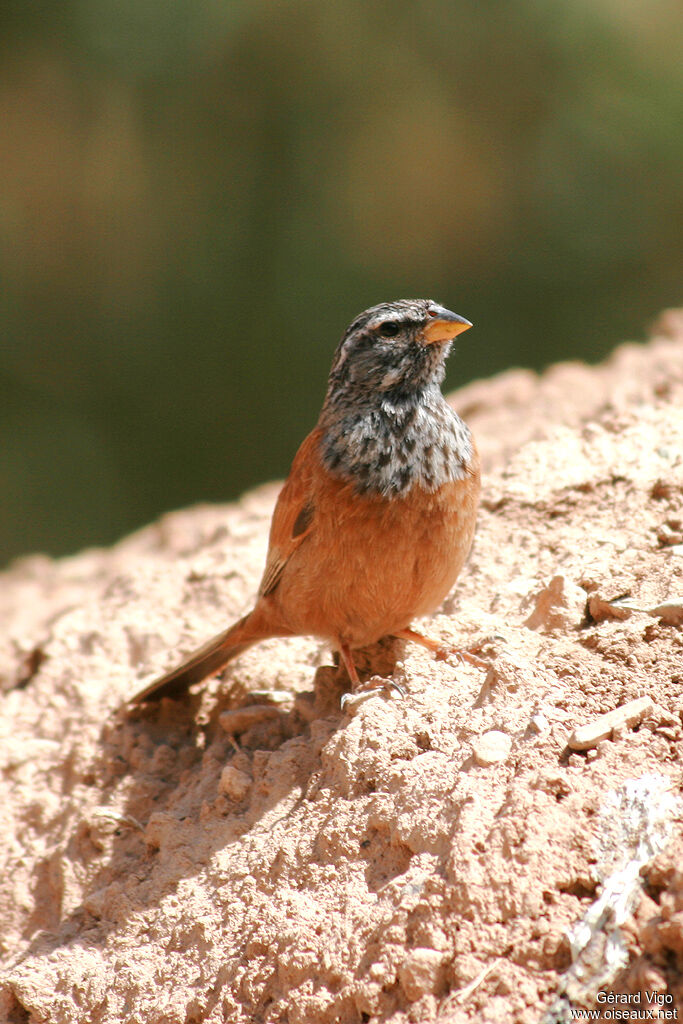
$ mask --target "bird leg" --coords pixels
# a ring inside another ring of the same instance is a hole
[[[351,653],[350,647],[346,644],[342,644],[340,647],[340,653],[350,680],[354,687],[358,687],[360,684],[360,680]]]
[[[470,648],[453,648],[414,630],[408,628],[397,632],[395,636],[420,645],[433,652],[438,660],[446,660],[450,657],[455,657],[461,661],[466,662],[478,668],[488,668],[487,663],[476,655],[487,642],[489,638],[477,643]]]
[[[340,647],[340,654],[355,692],[343,694],[341,700],[341,710],[355,710],[356,706],[378,693],[392,689],[397,692],[400,696],[405,697],[405,689],[393,679],[374,676],[368,681],[367,689],[362,689],[360,680],[348,645],[343,643]],[[381,685],[372,685],[375,679]]]

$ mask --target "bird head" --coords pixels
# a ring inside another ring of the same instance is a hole
[[[415,299],[384,303],[368,309],[354,320],[344,334],[336,351],[331,368],[326,403],[342,401],[345,405],[361,403],[378,395],[410,397],[430,386],[438,387],[443,379],[446,359],[453,339],[472,325],[469,321],[431,300]]]

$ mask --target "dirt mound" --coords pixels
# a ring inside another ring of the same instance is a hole
[[[261,488],[234,505],[175,512],[106,551],[89,551],[65,560],[25,558],[3,574],[0,595],[1,748],[0,1017],[13,1022],[180,1022],[569,1021],[572,1006],[683,1007],[683,841],[680,829],[683,657],[683,316],[670,313],[647,346],[624,345],[602,366],[559,365],[540,377],[519,370],[466,387],[452,399],[476,431],[487,469],[475,549],[454,592],[426,630],[462,646],[488,636],[488,669],[432,660],[426,652],[407,647],[393,671],[408,692],[405,699],[377,696],[342,714],[340,682],[327,651],[307,639],[269,641],[249,652],[193,698],[123,715],[120,704],[145,681],[248,608],[262,568],[275,486]],[[617,721],[595,721],[626,704]]]

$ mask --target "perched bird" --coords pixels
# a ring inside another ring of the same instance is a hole
[[[440,389],[452,340],[472,324],[432,301],[420,299],[382,303],[360,314],[345,331],[334,357],[319,422],[299,448],[273,513],[266,566],[253,610],[136,695],[134,704],[176,694],[220,670],[254,643],[275,636],[311,635],[324,639],[339,651],[353,685],[359,683],[352,652],[390,635],[415,641],[439,653],[440,645],[409,628],[412,618],[433,612],[451,589],[469,552],[474,534],[480,487],[479,458],[469,429],[445,401]]]

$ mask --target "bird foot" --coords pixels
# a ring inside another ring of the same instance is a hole
[[[373,676],[359,688],[342,695],[340,703],[342,711],[354,714],[359,707],[368,700],[381,694],[388,695],[394,693],[403,698],[407,695],[403,686],[391,678],[385,678],[378,676]]]
[[[484,669],[488,667],[488,663],[478,655],[491,643],[502,638],[498,636],[488,636],[466,648],[458,648],[443,644],[411,629],[406,629],[396,635],[403,639],[416,643],[433,652],[437,660],[445,661],[453,659],[460,663],[467,663],[477,668]]]
[[[487,661],[479,657],[470,649],[459,648],[444,646],[438,649],[435,653],[435,659],[442,661],[446,661],[453,660],[459,663],[467,663],[477,668],[484,669],[488,667]]]

